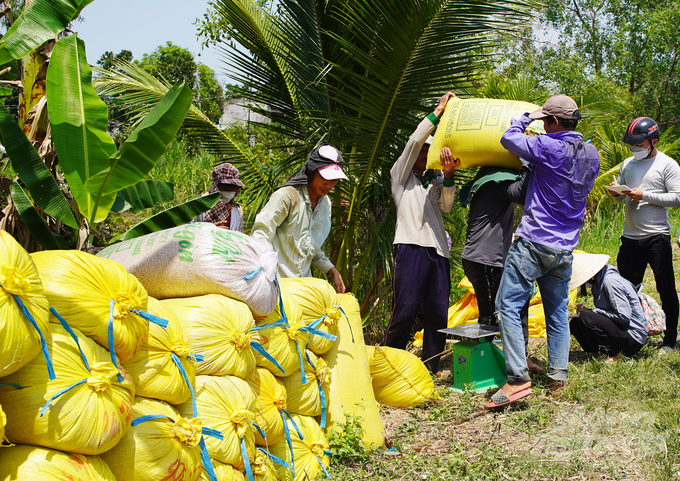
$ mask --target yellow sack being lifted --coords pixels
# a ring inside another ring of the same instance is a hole
[[[338,324],[343,313],[337,306],[337,294],[333,286],[323,279],[307,277],[305,278],[284,278],[279,280],[280,288],[285,295],[289,296],[297,303],[300,308],[305,325],[334,336],[338,335]],[[321,336],[310,333],[308,349],[318,355],[328,352],[335,341]]]
[[[7,423],[7,419],[5,414],[0,405],[0,444],[1,446],[6,439],[5,436],[5,427]]]
[[[143,343],[139,351],[123,365],[129,373],[136,387],[136,396],[156,399],[173,404],[180,404],[186,401],[192,395],[184,375],[192,386],[196,372],[196,366],[187,337],[178,319],[173,311],[165,309],[158,300],[150,297],[148,303],[148,312],[169,322],[166,328],[150,322],[148,337]]]
[[[0,449],[0,481],[116,481],[116,478],[103,460],[97,456],[86,456],[79,454],[64,452],[27,445],[19,445]]]
[[[245,468],[243,453],[242,449],[246,449],[248,459],[252,459],[255,453],[253,422],[256,410],[256,399],[252,390],[244,380],[234,376],[196,376],[195,386],[196,402],[199,417],[204,428],[216,430],[223,436],[222,440],[208,436],[204,437],[210,457],[223,463],[229,464],[241,471]],[[190,400],[177,407],[183,417],[189,418],[193,416],[193,407]]]
[[[366,447],[383,447],[385,440],[384,430],[371,384],[368,358],[364,341],[361,315],[359,303],[352,294],[338,295],[338,302],[348,316],[350,323],[340,322],[338,339],[329,352],[323,356],[331,370],[331,380],[328,392],[328,429],[343,430],[340,426],[353,416],[361,418],[361,425],[363,429],[362,440]]]
[[[325,360],[316,356],[312,353],[307,353],[307,359],[305,359],[304,367],[307,382],[302,385],[300,372],[297,372],[283,380],[288,397],[288,409],[291,413],[295,413],[307,416],[322,416],[321,427],[326,428],[327,406],[327,401],[329,397],[328,389],[332,378],[332,372]]]
[[[404,408],[421,404],[431,398],[435,390],[431,375],[421,360],[407,351],[394,348],[377,346],[369,351],[369,363],[373,389],[377,401],[388,406]]]
[[[128,373],[121,367],[119,372],[111,361],[109,352],[75,329],[73,333],[78,337],[78,343],[61,325],[51,323],[49,327],[52,337],[48,347],[56,375],[56,380],[49,380],[43,356],[38,356],[22,369],[2,380],[23,387],[19,389],[10,385],[0,386],[0,403],[8,416],[6,435],[10,442],[43,446],[49,448],[89,455],[102,453],[113,447],[127,431],[132,420],[132,410],[131,405],[135,390]]]
[[[147,311],[147,293],[137,279],[118,264],[112,261],[79,251],[53,251],[38,252],[31,254],[40,274],[49,304],[73,327],[94,340],[102,346],[110,350],[109,331],[112,325],[115,354],[124,363],[133,356],[137,351],[148,334],[148,322],[137,315],[133,311]]]
[[[499,143],[502,135],[510,126],[511,119],[518,119],[523,113],[538,110],[539,106],[525,102],[511,100],[480,98],[462,99],[453,97],[447,105],[438,126],[428,153],[427,169],[441,169],[440,152],[444,146],[449,147],[456,158],[460,158],[461,163],[458,169],[480,166],[491,166],[511,168],[519,170],[521,166],[518,157],[507,150]],[[544,132],[541,122],[533,122],[528,131],[537,135]]]
[[[195,481],[199,478],[202,465],[200,442],[202,431],[200,420],[183,418],[173,407],[160,401],[136,397],[132,405],[133,425],[115,447],[100,455],[112,470],[118,480],[143,481],[155,481],[163,479],[182,481]]]
[[[0,334],[0,377],[13,373],[38,355],[41,349],[41,342],[48,333],[49,306],[38,271],[30,256],[11,235],[0,229]],[[26,316],[22,309],[23,304],[31,318]]]
[[[314,418],[292,413],[291,418],[299,429],[303,439],[299,435],[292,422],[287,420],[291,437],[294,460],[294,477],[291,469],[277,464],[276,469],[281,481],[304,481],[316,479],[317,475],[324,474],[328,476],[325,470],[329,465],[329,445],[322,430]],[[271,447],[271,453],[291,465],[293,460],[287,442],[283,439]]]
[[[215,460],[211,460],[213,467],[215,473],[218,481],[244,481],[245,479],[243,474],[232,466]],[[210,481],[210,478],[208,474],[205,469],[201,469],[201,474],[199,479],[202,481]]]
[[[268,316],[256,318],[257,328],[261,338],[262,346],[272,358],[276,360],[279,366],[275,365],[271,360],[259,353],[256,353],[257,365],[268,369],[278,377],[286,377],[300,370],[304,357],[304,352],[308,342],[308,336],[300,308],[293,298],[287,295],[282,295],[282,302],[285,313],[285,318],[278,307]]]
[[[287,409],[287,394],[283,382],[277,378],[267,368],[257,368],[247,380],[246,380],[257,398],[257,402],[254,422],[258,425],[266,435],[264,439],[259,431],[255,429],[255,444],[261,446],[267,446],[275,443],[284,437],[283,417],[283,411]]]
[[[203,361],[196,363],[196,373],[202,375],[233,375],[244,379],[250,375],[256,364],[255,351],[252,343],[260,343],[260,335],[251,329],[256,326],[251,311],[245,303],[220,295],[212,294],[196,297],[161,300],[161,305],[167,310],[175,313],[187,336],[193,353],[202,356]]]

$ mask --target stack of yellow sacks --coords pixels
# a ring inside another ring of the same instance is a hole
[[[358,303],[352,295],[337,295],[327,282],[313,278],[281,281],[282,305],[269,315],[256,317],[244,303],[219,295],[158,301],[149,297],[139,281],[114,262],[77,251],[51,251],[29,255],[7,234],[0,230],[0,325],[9,335],[0,340],[0,437],[17,446],[0,448],[0,479],[102,479],[113,480],[200,479],[305,480],[323,476],[329,463],[329,450],[323,429],[337,428],[349,414],[361,416],[366,445],[383,446],[384,438],[370,379]]]

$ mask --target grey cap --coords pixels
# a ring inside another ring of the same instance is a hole
[[[570,97],[564,94],[560,94],[549,98],[542,108],[530,113],[529,117],[533,119],[539,119],[551,116],[554,116],[562,119],[579,120],[582,118],[579,112],[576,102]]]

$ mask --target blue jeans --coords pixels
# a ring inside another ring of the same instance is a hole
[[[568,317],[568,287],[571,276],[573,256],[570,251],[558,250],[520,238],[512,244],[507,256],[503,274],[496,299],[496,304],[500,317],[500,327],[507,370],[507,382],[521,382],[530,380],[526,359],[526,353],[520,317],[520,311],[529,298],[532,285],[535,280],[540,290],[545,314],[548,349],[548,378],[560,381],[566,381],[570,340]]]

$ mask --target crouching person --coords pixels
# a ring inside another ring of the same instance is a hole
[[[638,353],[646,341],[647,333],[643,311],[637,291],[631,283],[620,275],[616,268],[607,264],[609,257],[605,255],[583,254],[575,253],[574,258],[572,280],[579,278],[585,282],[585,287],[591,289],[595,309],[577,308],[578,317],[571,320],[570,325],[571,334],[576,338],[584,351],[596,353],[600,352],[606,354],[612,362],[624,356],[632,356]]]

